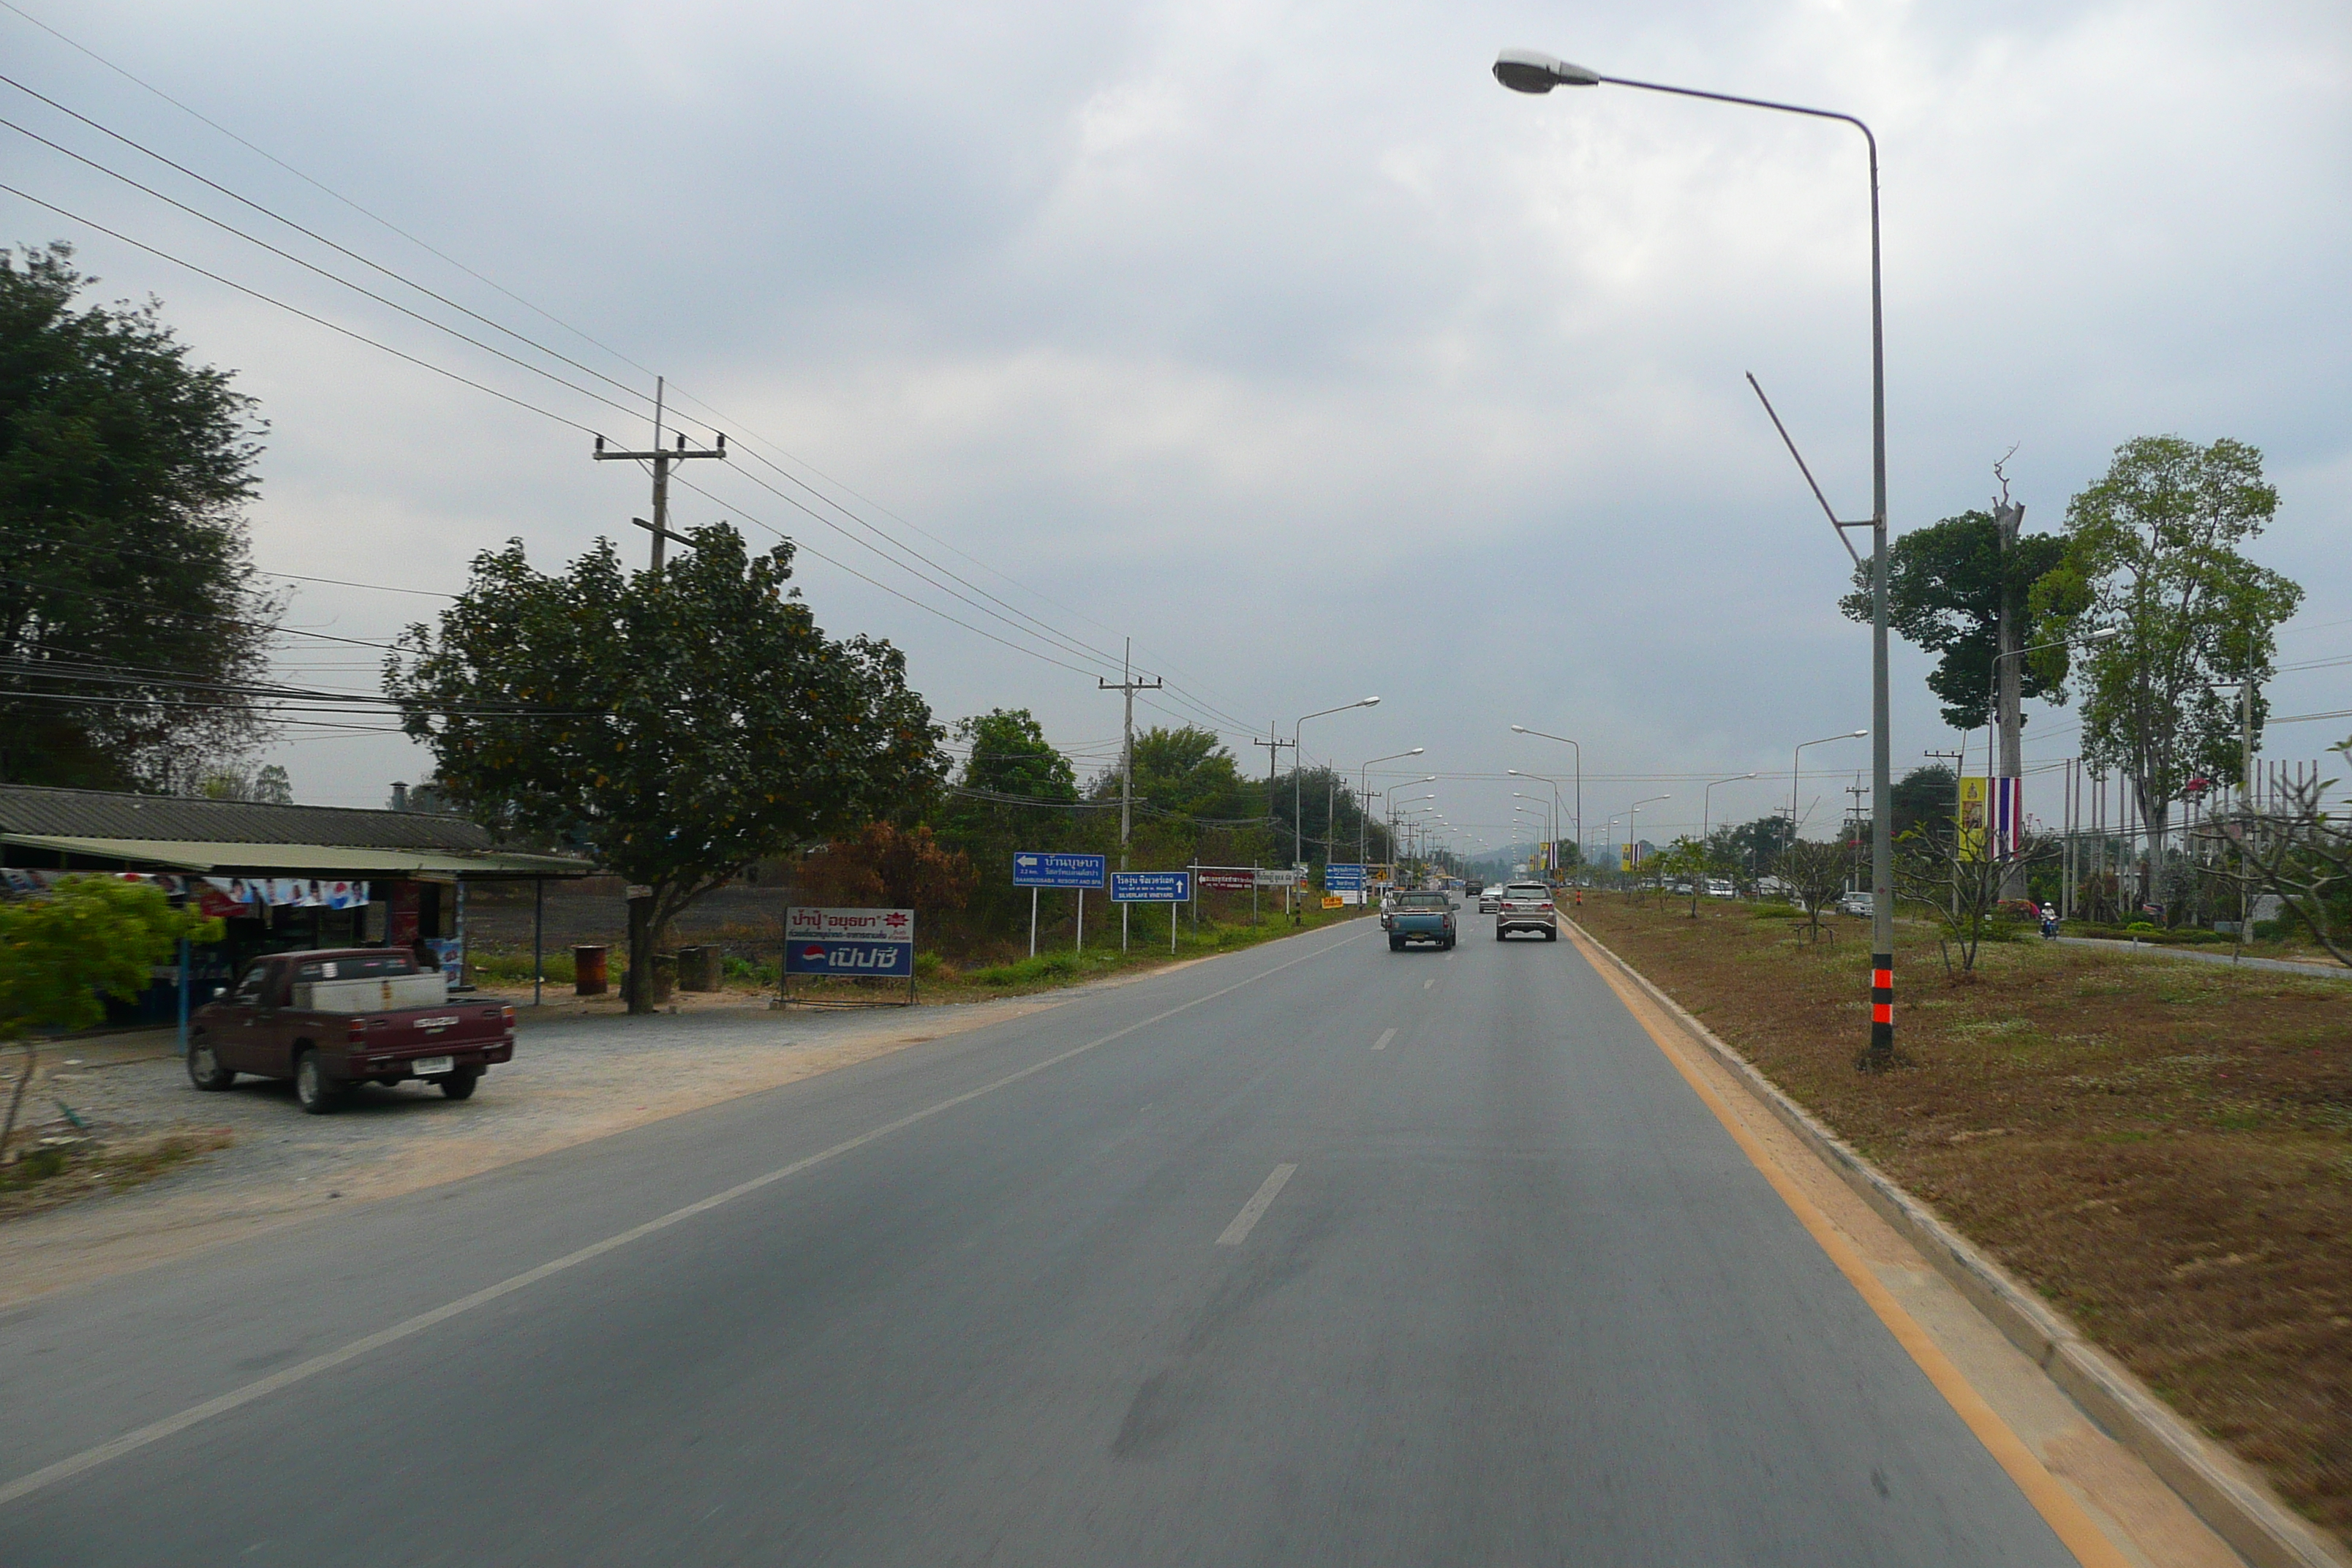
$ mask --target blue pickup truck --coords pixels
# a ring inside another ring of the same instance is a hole
[[[1441,891],[1410,891],[1397,895],[1388,918],[1389,942],[1391,952],[1402,952],[1413,941],[1433,942],[1443,950],[1454,947],[1457,938],[1454,902],[1446,892]]]

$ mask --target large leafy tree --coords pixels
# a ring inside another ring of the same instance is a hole
[[[2248,560],[2240,548],[2259,534],[2277,510],[2278,492],[2264,480],[2259,450],[2226,437],[2201,447],[2178,436],[2137,437],[2117,448],[2106,474],[2069,502],[2063,559],[2033,590],[2038,640],[2074,642],[2083,696],[2084,756],[2095,772],[2118,771],[2129,783],[2151,837],[2155,861],[2141,868],[2143,900],[2164,855],[2171,806],[2193,775],[2238,780],[2242,749],[2239,704],[2217,684],[2249,678],[2258,684],[2273,671],[2275,627],[2293,614],[2303,595],[2298,584]],[[2259,737],[2264,705],[2256,698],[2253,725]]]
[[[264,642],[278,606],[258,588],[249,560],[242,510],[256,496],[260,422],[226,372],[197,364],[161,319],[158,304],[76,307],[91,280],[72,269],[68,247],[0,252],[0,781],[116,788],[183,784],[204,759],[248,747],[264,727],[248,689],[264,667]]]
[[[1943,718],[1956,729],[1974,728],[1987,721],[2004,599],[2021,630],[2031,589],[2059,563],[2065,544],[2059,535],[2023,535],[2003,552],[1998,521],[1990,511],[1971,510],[1907,532],[1889,546],[1888,606],[1890,626],[1907,641],[1938,657],[1927,683],[1943,705]],[[2063,700],[2064,662],[2058,658],[2026,664],[2021,681],[2021,697]],[[1840,602],[1846,616],[1866,623],[1873,617],[1867,564],[1856,569],[1855,591]]]
[[[499,830],[583,847],[650,895],[631,900],[629,998],[633,1011],[650,1007],[650,953],[674,916],[750,862],[890,816],[935,788],[939,732],[922,699],[906,686],[903,656],[884,641],[827,638],[789,580],[791,545],[750,557],[738,532],[724,523],[692,531],[692,546],[658,573],[625,571],[608,540],[555,575],[533,569],[520,541],[477,558],[467,590],[435,626],[413,626],[384,674],[407,731],[433,749],[437,786],[449,802]]]

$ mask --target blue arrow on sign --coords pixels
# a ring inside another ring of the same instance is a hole
[[[1114,902],[1184,902],[1191,899],[1191,874],[1189,870],[1170,871],[1126,871],[1111,873],[1110,899]]]
[[[1016,887],[1077,889],[1101,889],[1105,883],[1107,857],[1100,854],[1021,851],[1013,854],[1013,884]]]

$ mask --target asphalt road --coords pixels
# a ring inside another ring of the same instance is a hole
[[[1469,910],[1457,952],[1393,954],[1366,921],[1214,961],[459,1183],[39,1300],[0,1322],[0,1563],[41,1564],[1402,1564],[2064,1563],[2064,1549],[1604,985],[1567,943],[1502,942]]]

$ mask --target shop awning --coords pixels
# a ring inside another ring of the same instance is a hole
[[[575,878],[596,874],[593,864],[579,858],[499,851],[456,852],[425,849],[358,848],[328,845],[209,842],[5,833],[0,843],[121,863],[131,868],[152,868],[192,873],[326,876],[373,878],[408,876],[487,878]]]

